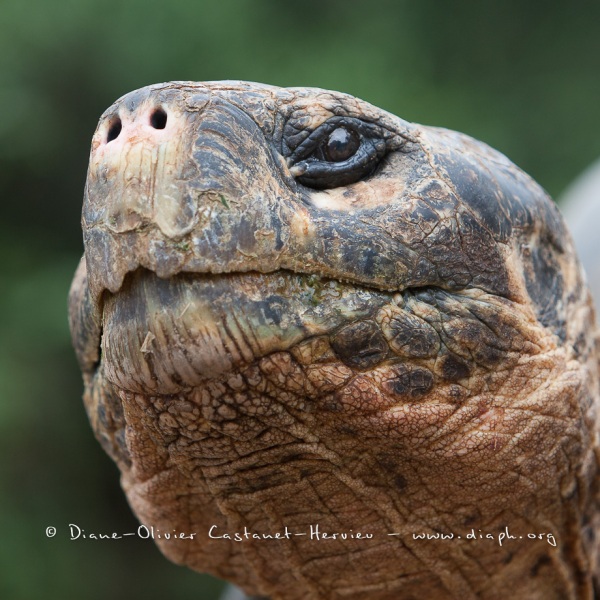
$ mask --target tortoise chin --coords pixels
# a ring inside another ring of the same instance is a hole
[[[516,599],[591,598],[600,569],[598,493],[598,356],[590,297],[569,236],[552,201],[535,182],[499,153],[465,135],[410,123],[346,94],[306,88],[284,89],[244,82],[174,82],[141,89],[120,99],[104,113],[94,136],[83,209],[84,251],[70,294],[70,326],[85,385],[84,401],[96,436],[121,469],[123,486],[134,511],[147,527],[198,535],[156,541],[170,559],[235,582],[250,593],[278,600],[496,599],[507,588]],[[478,530],[493,537],[508,529],[521,537],[499,544],[466,535]],[[368,532],[370,537],[313,538],[315,524],[323,532]],[[259,535],[242,543],[209,532],[240,532],[247,528]],[[265,534],[291,530],[298,536],[265,540]]]

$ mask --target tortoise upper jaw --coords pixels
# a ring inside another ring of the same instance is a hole
[[[291,177],[281,156],[275,153],[266,139],[264,144],[257,144],[256,139],[264,136],[254,121],[243,111],[221,98],[209,100],[210,92],[202,88],[186,94],[179,89],[145,89],[125,97],[108,110],[101,120],[93,140],[82,216],[88,280],[93,297],[99,298],[104,290],[115,292],[120,288],[127,273],[143,267],[166,279],[182,271],[202,273],[246,271],[273,271],[282,265],[281,255],[293,229],[303,217],[289,201]]]

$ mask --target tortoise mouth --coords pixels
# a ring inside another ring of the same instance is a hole
[[[256,272],[221,274],[180,273],[164,280],[148,269],[140,268],[128,274],[117,293],[105,292],[103,299],[102,359],[107,377],[115,385],[124,390],[143,393],[174,394],[235,371],[271,353],[286,350],[311,337],[331,334],[345,324],[374,316],[381,307],[394,302],[394,294],[331,279],[284,270],[266,274]]]

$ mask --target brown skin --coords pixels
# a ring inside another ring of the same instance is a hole
[[[71,328],[85,383],[85,403],[96,436],[121,469],[123,488],[140,521],[162,532],[195,533],[194,539],[156,540],[169,559],[234,582],[250,593],[285,600],[450,598],[591,599],[598,572],[598,363],[592,306],[569,236],[553,204],[541,188],[500,154],[462,134],[411,124],[350,96],[316,89],[286,89],[236,82],[162,84],[121,97],[103,116],[93,140],[83,214],[85,252],[70,294]],[[232,541],[210,538],[212,534],[292,532],[290,539]],[[316,524],[321,532],[373,534],[371,538],[310,539]],[[453,540],[415,539],[414,534],[454,533]],[[517,539],[497,540],[506,527]]]

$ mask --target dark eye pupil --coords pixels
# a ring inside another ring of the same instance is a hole
[[[340,162],[346,160],[355,154],[360,145],[360,140],[358,135],[355,131],[350,131],[343,127],[339,127],[330,134],[324,148],[325,158],[331,162]]]

